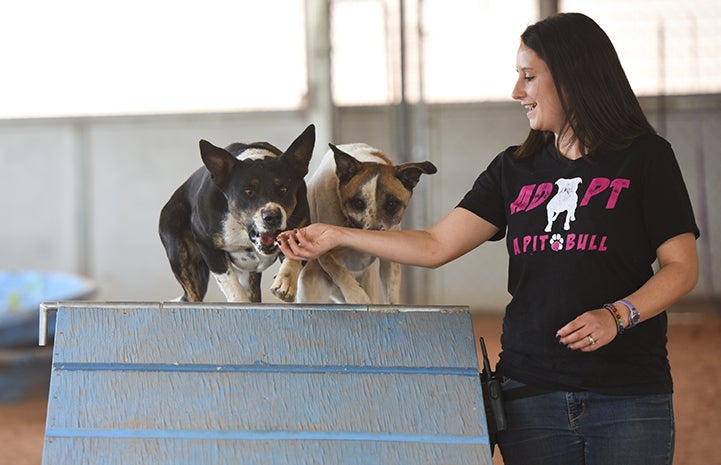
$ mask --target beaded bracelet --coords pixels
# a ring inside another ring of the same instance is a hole
[[[617,334],[622,334],[624,331],[624,327],[622,318],[619,312],[613,304],[607,303],[602,306],[609,311],[612,315],[616,321],[617,325]]]

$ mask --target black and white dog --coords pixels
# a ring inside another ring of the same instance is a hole
[[[281,231],[301,227],[308,224],[310,215],[304,178],[307,173],[315,142],[315,126],[310,124],[292,143],[285,152],[266,142],[234,143],[223,149],[203,140],[199,142],[201,157],[204,165],[190,176],[174,193],[161,211],[159,222],[159,233],[174,274],[184,290],[182,301],[203,301],[211,272],[229,302],[261,302],[261,273],[272,265],[280,255],[275,239]],[[301,262],[281,258],[281,265],[271,287],[272,293],[281,300],[293,302],[297,289],[297,279],[302,267]]]

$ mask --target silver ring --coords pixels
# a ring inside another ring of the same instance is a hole
[[[596,342],[591,335],[588,336],[590,343],[590,345],[595,345]]]

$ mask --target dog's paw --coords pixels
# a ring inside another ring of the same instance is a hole
[[[281,289],[277,288],[271,288],[271,293],[272,291],[273,295],[285,302],[289,303],[293,303],[295,300],[295,293],[290,293],[286,292]]]
[[[563,250],[563,246],[564,240],[560,234],[553,234],[553,235],[550,240],[551,249],[554,251],[559,251]]]
[[[273,283],[271,286],[271,291],[274,296],[285,302],[293,303],[297,293],[297,282],[294,281],[287,275],[280,274],[275,276]]]

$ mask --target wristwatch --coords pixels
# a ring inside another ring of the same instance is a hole
[[[640,315],[634,305],[627,300],[623,299],[616,301],[625,305],[629,310],[629,322],[627,326],[627,330],[628,329],[632,328],[638,324],[640,320]]]

